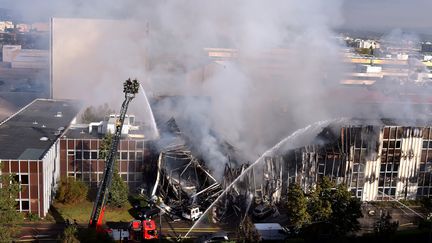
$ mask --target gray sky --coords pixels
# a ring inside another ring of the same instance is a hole
[[[432,33],[430,12],[432,8],[432,0],[345,0],[342,9],[344,20],[343,27],[360,29],[365,30],[382,30],[387,31],[392,29],[399,28],[423,32],[430,34]]]
[[[342,16],[341,27],[346,28],[351,28],[363,30],[373,30],[388,31],[397,28],[412,30],[432,34],[430,15],[430,11],[432,8],[432,0],[328,0],[329,6],[337,8],[341,6],[340,12]],[[152,8],[152,1],[146,1],[128,0],[116,2],[97,0],[86,1],[82,0],[0,0],[0,6],[4,8],[12,8],[22,13],[24,18],[42,20],[47,18],[51,15],[70,16],[83,15],[88,18],[92,15],[100,15],[98,17],[106,15],[118,17],[126,17],[124,13],[129,13],[133,14],[136,8],[141,9]],[[331,4],[334,2],[342,2],[342,4]]]

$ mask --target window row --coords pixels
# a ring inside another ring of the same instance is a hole
[[[71,171],[70,172],[74,171],[93,172],[103,172],[105,168],[105,161],[99,160],[68,160],[67,165],[67,171]],[[151,165],[142,161],[119,161],[117,162],[120,172],[127,172],[127,171],[131,172],[140,171],[140,172],[149,170],[151,167]]]
[[[383,138],[386,139],[392,139],[401,138],[403,136],[404,128],[402,127],[385,127],[383,133]]]
[[[78,180],[81,180],[85,182],[99,182],[101,181],[103,177],[103,173],[68,173],[69,178],[70,177],[74,177]],[[143,174],[141,173],[119,173],[121,178],[126,182],[142,182],[143,180]]]
[[[428,196],[432,195],[432,187],[418,187],[417,192],[417,196]]]
[[[99,149],[101,140],[92,139],[94,140],[67,140],[67,149],[76,150],[80,150],[84,149],[89,150],[95,150]],[[134,141],[124,140],[120,142],[119,147],[121,149],[144,149],[144,141]]]
[[[399,166],[400,166],[399,162],[396,162],[392,163],[381,163],[380,170],[380,172],[398,172]]]
[[[401,148],[401,140],[392,140],[388,141],[383,141],[383,149],[394,148]]]
[[[99,155],[98,151],[84,151],[78,150],[80,151],[69,150],[68,152],[68,156],[71,156],[72,159],[80,159],[78,160],[85,159],[102,159]],[[133,151],[134,152],[117,152],[116,158],[122,160],[142,160],[143,158],[143,154],[142,150],[137,152]]]
[[[379,181],[378,186],[380,187],[387,186],[385,187],[392,186],[396,186],[398,180],[397,175],[397,173],[380,173]]]
[[[384,198],[389,196],[393,196],[393,198],[396,194],[396,188],[394,187],[389,188],[385,188],[379,187],[378,190],[378,197],[382,197]]]

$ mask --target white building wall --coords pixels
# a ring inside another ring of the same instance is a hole
[[[374,157],[377,159],[373,160],[368,160],[366,161],[365,172],[365,182],[362,196],[361,201],[375,201],[378,194],[378,187],[380,171],[381,155],[382,147],[383,133],[381,129],[379,136],[379,143],[378,154]]]
[[[43,211],[41,217],[45,217],[48,211],[52,201],[55,195],[55,191],[57,187],[57,183],[60,178],[60,158],[59,154],[60,148],[59,141],[58,139],[45,155],[42,160],[43,166],[43,207]]]
[[[9,62],[11,63],[16,56],[17,56],[21,49],[21,46],[19,45],[4,45],[2,48],[2,61],[5,62]]]
[[[420,137],[413,137],[409,136],[402,139],[401,148],[401,153],[402,153],[398,175],[399,180],[396,186],[396,198],[401,199],[409,199],[415,199],[417,191],[418,185],[417,180],[412,180],[415,178],[418,171],[419,170],[423,139]],[[419,128],[416,128],[419,134]],[[411,182],[409,181],[411,177]]]

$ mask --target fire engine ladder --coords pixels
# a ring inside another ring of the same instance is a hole
[[[96,228],[97,232],[102,230],[102,222],[105,210],[105,207],[108,199],[109,191],[113,175],[114,163],[117,152],[125,117],[129,103],[134,98],[136,93],[138,93],[139,85],[138,80],[131,80],[129,79],[124,82],[124,87],[125,99],[122,104],[119,118],[116,122],[115,131],[114,135],[108,155],[105,162],[105,169],[103,177],[100,182],[96,199],[93,208],[91,216],[89,223],[89,227]]]

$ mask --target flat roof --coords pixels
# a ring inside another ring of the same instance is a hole
[[[0,160],[40,160],[62,134],[76,116],[80,108],[80,102],[69,100],[36,99],[13,115],[0,123]]]
[[[68,128],[63,137],[65,138],[72,139],[102,139],[105,135],[105,134],[97,132],[97,128],[94,129],[92,133],[89,133],[89,125],[87,124],[76,124]],[[136,140],[141,140],[143,139],[148,140],[146,136],[145,137],[145,132],[142,128],[142,126],[138,126],[137,130],[130,129],[127,135],[122,133],[121,139],[123,140],[128,139],[133,140],[138,139]]]

